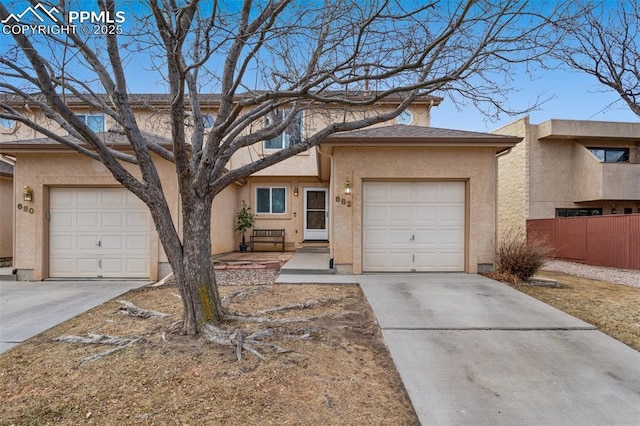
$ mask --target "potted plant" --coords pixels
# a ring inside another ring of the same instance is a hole
[[[245,232],[254,226],[254,215],[250,211],[250,207],[247,206],[245,201],[243,200],[241,209],[238,213],[237,216],[236,231],[242,234],[242,241],[240,245],[240,252],[247,252],[247,247],[245,239]]]

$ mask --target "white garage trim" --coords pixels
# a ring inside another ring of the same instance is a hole
[[[401,181],[391,182],[363,182],[363,271],[368,272],[446,271],[465,271],[465,214],[466,186],[464,181],[439,182],[417,181],[411,182]]]
[[[127,190],[122,188],[50,188],[49,259],[49,276],[53,278],[148,278],[150,274],[150,215],[146,206],[140,200]]]

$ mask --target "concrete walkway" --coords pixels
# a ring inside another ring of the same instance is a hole
[[[358,277],[364,292],[375,313],[396,366],[423,425],[640,425],[640,353],[598,331],[592,326],[502,284],[478,275],[462,274],[379,274]]]
[[[146,285],[148,281],[112,281],[97,280],[93,281],[43,281],[35,282],[13,281],[0,281],[0,353],[5,351],[46,330],[128,291]]]

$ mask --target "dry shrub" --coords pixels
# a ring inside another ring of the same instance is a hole
[[[508,231],[500,241],[496,257],[496,273],[503,277],[504,281],[515,283],[528,281],[545,263],[551,251],[544,238],[537,236],[531,236],[527,239],[523,234],[516,232]]]

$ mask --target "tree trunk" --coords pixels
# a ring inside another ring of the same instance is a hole
[[[184,309],[184,332],[189,335],[195,335],[199,333],[204,323],[211,322],[216,323],[222,320],[224,313],[221,303],[216,283],[211,252],[211,203],[201,199],[197,199],[187,205],[183,203],[183,216],[184,220],[183,237],[183,253],[180,265],[171,265],[182,297]]]

